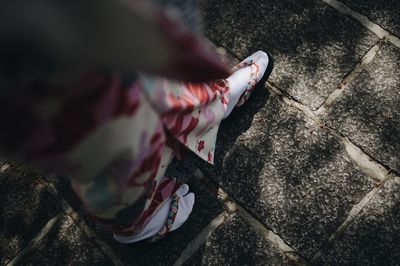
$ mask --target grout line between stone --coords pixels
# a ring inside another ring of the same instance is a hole
[[[0,171],[1,173],[6,171],[10,166],[8,163],[4,163],[0,168]]]
[[[89,240],[93,241],[97,246],[103,253],[105,255],[111,260],[113,264],[119,266],[124,264],[120,261],[117,257],[112,249],[107,243],[103,241],[98,238],[93,230],[88,226],[84,220],[70,205],[58,192],[54,185],[45,181],[44,180],[45,184],[48,190],[52,195],[52,196],[56,198],[61,205],[63,210],[67,215],[71,217],[76,225],[83,230]]]
[[[193,240],[191,240],[187,247],[183,250],[179,258],[175,261],[174,266],[180,266],[184,264],[190,257],[196,253],[199,249],[208,239],[214,231],[228,219],[231,214],[226,211],[224,211],[219,215],[212,220]]]
[[[375,181],[384,182],[391,171],[385,166],[381,164],[368,155],[368,154],[356,145],[347,137],[335,131],[331,128],[326,126],[325,129],[329,131],[334,136],[340,140],[345,147],[346,151],[352,160],[369,176]]]
[[[314,112],[313,112],[311,108],[301,103],[292,97],[292,96],[280,89],[272,83],[268,81],[267,80],[265,88],[272,92],[274,94],[281,97],[281,100],[288,105],[294,107],[304,113],[307,117],[312,119],[318,122],[318,123],[322,123],[321,122],[318,115],[317,117]]]
[[[372,46],[366,54],[362,58],[360,63],[357,64],[353,69],[342,81],[337,87],[336,89],[331,92],[324,102],[315,112],[316,115],[320,115],[326,112],[326,111],[332,104],[344,91],[355,78],[364,70],[365,66],[371,63],[376,55],[380,47],[380,40],[374,45]]]
[[[296,265],[310,265],[300,254],[286,243],[279,236],[269,229],[259,221],[243,207],[227,194],[223,189],[219,187],[218,190],[218,198],[223,202],[225,206],[229,211],[238,213],[240,217],[244,220],[259,234],[266,240],[272,243],[275,247],[292,261]]]
[[[10,262],[5,265],[9,266],[18,265],[20,260],[33,248],[35,243],[39,242],[42,239],[50,232],[53,227],[65,214],[62,210],[57,215],[50,219],[46,224],[36,236],[28,242],[28,243]]]
[[[351,9],[341,2],[336,0],[320,0],[331,6],[339,12],[346,15],[351,17],[357,21],[362,25],[375,34],[381,39],[385,38],[386,39],[394,45],[400,48],[400,40],[399,38],[372,21],[366,16],[358,12]]]
[[[330,237],[325,244],[321,247],[319,251],[315,253],[315,254],[311,260],[311,264],[316,264],[318,259],[331,247],[336,239],[342,234],[344,230],[346,230],[356,217],[370,201],[376,194],[380,189],[382,186],[384,182],[381,182],[380,184],[376,186],[369,192],[366,195],[360,202],[353,206],[353,207],[350,211],[346,219]]]

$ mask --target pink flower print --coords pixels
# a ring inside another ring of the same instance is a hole
[[[198,142],[198,148],[197,146],[198,152],[202,152],[200,151],[204,149],[204,140],[202,140]]]
[[[208,161],[211,162],[212,160],[212,154],[210,150],[208,153]]]

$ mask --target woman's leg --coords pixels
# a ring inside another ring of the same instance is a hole
[[[234,72],[227,80],[229,84],[230,96],[227,110],[224,115],[224,119],[230,114],[239,101],[242,95],[247,91],[251,90],[262,79],[267,70],[270,63],[270,58],[265,52],[259,51],[244,60],[243,65],[239,64],[240,69]],[[165,203],[152,217],[148,224],[138,233],[128,236],[114,235],[114,238],[121,243],[133,243],[144,239],[153,237],[157,238],[158,235],[165,230],[165,226],[168,221],[174,202],[173,198],[169,198]],[[193,193],[188,193],[189,189],[187,185],[183,184],[177,191],[175,195],[179,197],[179,203],[175,219],[168,231],[173,231],[180,227],[187,219],[193,208],[195,198]]]
[[[242,63],[244,65],[237,70],[229,77],[227,79],[229,83],[230,95],[228,106],[223,118],[226,119],[232,111],[239,101],[241,97],[245,92],[253,87],[261,80],[269,65],[271,61],[269,57],[265,52],[261,51],[257,51],[257,52],[248,57],[239,64],[239,67]]]
[[[176,183],[175,179],[164,177],[157,188],[152,201],[148,206],[148,209],[155,205],[157,210],[149,217],[148,222],[141,230],[129,235],[123,235],[114,234],[114,239],[120,243],[127,244],[150,238],[150,242],[157,240],[167,233],[175,230],[182,226],[189,216],[193,208],[195,197],[194,193],[189,193],[189,186],[185,184],[181,184],[175,193],[163,202],[160,202],[160,195],[165,193],[170,194],[167,189],[163,186],[164,182]],[[160,165],[158,170],[157,175],[163,174],[173,158],[173,150],[169,147],[165,145]]]
[[[153,216],[148,224],[144,228],[140,233],[130,236],[119,236],[114,234],[114,239],[119,242],[124,244],[128,244],[140,241],[141,240],[154,237],[154,240],[157,240],[164,232],[164,228],[168,223],[168,219],[172,208],[176,207],[170,205],[174,204],[173,199],[168,199],[164,204],[160,210]],[[189,193],[189,188],[186,184],[182,184],[180,188],[176,191],[176,195],[179,199],[176,216],[173,222],[171,228],[167,231],[173,231],[179,228],[188,218],[193,208],[194,203],[195,199],[194,193]]]

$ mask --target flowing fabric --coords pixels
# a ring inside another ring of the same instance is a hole
[[[163,204],[180,187],[175,179],[164,176],[165,171],[174,154],[174,147],[169,140],[171,136],[207,162],[213,163],[215,146],[218,129],[228,105],[230,92],[228,80],[219,80],[206,83],[179,82],[143,74],[137,75],[136,80],[124,81],[121,75],[116,72],[107,74],[101,73],[91,73],[82,78],[68,90],[70,94],[54,105],[52,115],[37,122],[28,139],[25,152],[28,159],[43,169],[68,175],[72,181],[73,188],[95,220],[120,235],[136,233],[140,231]]]
[[[199,39],[181,29],[178,24],[162,14],[142,21],[155,36],[166,40],[162,44],[168,54],[165,60],[154,65],[144,60],[144,65],[139,65],[146,50],[141,42],[136,48],[133,42],[137,36],[126,38],[127,43],[132,42],[132,52],[119,50],[130,46],[115,47],[106,57],[92,57],[105,64],[120,66],[125,70],[80,71],[74,82],[53,84],[46,66],[42,72],[36,72],[24,83],[20,83],[25,72],[17,70],[12,77],[2,76],[4,83],[0,105],[3,125],[0,129],[2,149],[6,152],[14,152],[45,171],[66,175],[70,179],[74,190],[82,201],[89,214],[98,222],[119,235],[131,235],[141,231],[167,200],[171,198],[180,186],[175,179],[163,175],[176,150],[170,139],[176,140],[207,162],[213,163],[215,146],[218,129],[226,111],[230,96],[229,82],[225,79],[213,80],[229,75],[227,70]],[[259,68],[255,60],[246,60],[236,68],[251,67],[245,98],[260,78]],[[115,41],[124,40],[119,34],[114,35],[112,30],[122,25],[116,23],[108,27],[110,36],[98,36],[96,31],[91,36]],[[126,6],[112,6],[128,20],[139,13],[126,13]],[[72,1],[67,4],[85,11],[90,5]],[[39,27],[42,35],[53,37],[52,28]],[[137,67],[148,70],[139,72],[126,71],[126,67]],[[101,22],[103,17],[100,11],[91,20]],[[57,10],[61,7],[50,1],[43,1]],[[97,5],[113,5],[113,2],[101,0]],[[17,22],[18,16],[2,17]],[[37,14],[32,13],[31,24],[35,23]],[[3,5],[2,12],[6,14],[9,6]],[[110,47],[99,45],[97,52]],[[8,55],[9,46],[0,52]],[[120,56],[124,51],[128,59]],[[28,63],[36,67],[38,62]],[[1,61],[1,67],[8,68]],[[21,1],[29,6],[29,1]],[[109,59],[115,55],[115,61]],[[0,36],[6,34],[0,31]]]

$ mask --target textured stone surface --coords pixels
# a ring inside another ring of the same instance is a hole
[[[273,0],[269,1],[255,0],[251,1],[205,0],[202,4],[206,34],[214,41],[232,51],[240,57],[243,58],[258,50],[270,51],[275,59],[275,67],[270,80],[302,102],[314,108],[318,107],[343,78],[356,64],[377,39],[374,35],[370,33],[360,25],[349,18],[338,13],[334,9],[320,1],[307,0],[303,1],[289,0]]]
[[[212,168],[207,168],[212,178],[254,215],[281,237],[291,246],[300,252],[305,257],[309,259],[346,218],[352,206],[360,201],[373,185],[367,176],[363,174],[345,153],[337,141],[318,127],[303,120],[303,116],[298,112],[290,108],[274,96],[270,96],[264,106],[251,118],[252,109],[261,103],[263,98],[253,98],[254,105],[246,106],[250,110],[237,113],[235,117],[226,122],[220,132],[216,167]],[[238,136],[251,121],[251,126],[245,132]],[[232,139],[236,134],[237,140]]]
[[[184,264],[187,265],[217,265],[221,266],[226,265],[292,265],[289,260],[278,251],[276,249],[270,242],[262,238],[259,234],[255,233],[251,227],[239,217],[237,215],[233,215],[222,225],[216,229],[207,241],[191,259]]]
[[[335,243],[332,249],[321,258],[321,263],[328,265],[399,265],[400,261],[400,185],[389,180],[384,186],[363,210],[339,239]]]
[[[397,0],[387,0],[383,1],[365,0],[340,0],[349,7],[367,16],[369,19],[398,36],[400,36],[400,2]]]
[[[400,172],[400,102],[400,49],[389,44],[383,46],[372,63],[353,82],[336,101],[328,112],[327,117],[328,123],[341,132],[349,137],[369,154],[398,172]]]
[[[33,248],[26,253],[18,263],[18,265],[112,265],[111,260],[104,255],[89,239],[87,239],[82,230],[75,225],[72,219],[68,216],[65,216],[59,220],[51,230],[49,234],[39,241],[34,244]]]
[[[113,240],[110,233],[106,232],[94,224],[91,224],[92,228],[96,231],[97,235],[105,241],[114,251],[117,257],[126,265],[172,265],[176,261],[188,244],[203,228],[209,224],[211,220],[220,214],[224,210],[216,197],[216,193],[204,188],[195,181],[188,181],[190,188],[196,195],[195,205],[192,213],[187,222],[180,228],[176,231],[170,233],[164,238],[154,243],[149,243],[143,241],[129,245],[122,245]]]
[[[62,208],[57,204],[39,181],[39,177],[34,174],[29,174],[17,169],[12,166],[0,173],[0,222],[1,226],[0,235],[0,264],[2,265],[6,263],[16,255],[42,228],[46,224],[48,220],[55,216]],[[2,162],[0,166],[4,166]]]

